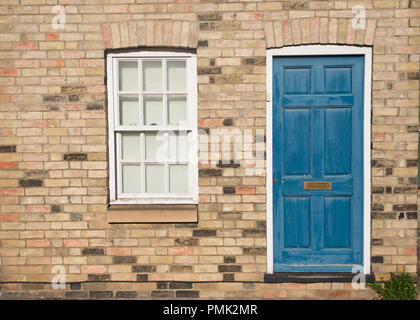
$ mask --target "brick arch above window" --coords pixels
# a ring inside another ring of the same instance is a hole
[[[171,20],[143,20],[141,21],[136,21],[109,23],[101,25],[105,48],[110,49],[124,48],[141,46],[164,47],[197,48],[198,36],[198,22]]]
[[[359,45],[373,45],[375,37],[376,25],[376,19],[366,19],[365,29],[354,29],[352,25],[353,18],[345,18],[341,19],[331,18],[304,18],[297,19],[270,21],[266,21],[264,25],[264,29],[267,48],[276,48],[285,46],[311,44],[336,44]]]

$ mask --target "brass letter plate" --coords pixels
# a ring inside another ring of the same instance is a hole
[[[304,187],[303,185],[304,190],[331,190],[332,188],[332,182],[324,181],[304,181]]]

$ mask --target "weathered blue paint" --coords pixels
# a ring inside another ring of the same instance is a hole
[[[363,247],[363,77],[364,61],[362,56],[333,56],[317,57],[274,57],[273,64],[273,202],[274,271],[347,272],[355,265],[362,265]],[[332,190],[304,190],[304,181],[332,181]]]

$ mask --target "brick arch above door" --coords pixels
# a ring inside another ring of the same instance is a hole
[[[171,20],[143,20],[141,21],[136,21],[109,23],[102,25],[102,31],[104,43],[106,49],[113,49],[135,47],[141,46],[164,47],[197,48],[198,38],[198,22]]]
[[[366,45],[373,45],[375,37],[376,25],[376,19],[366,19],[365,29],[353,29],[352,24],[353,18],[342,19],[330,18],[303,18],[301,19],[294,19],[271,21],[266,21],[264,25],[264,29],[267,48],[277,48],[285,46],[312,44],[329,44]]]

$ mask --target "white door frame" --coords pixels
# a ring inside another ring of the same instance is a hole
[[[316,55],[320,56],[335,55],[364,55],[364,144],[363,148],[364,152],[363,168],[364,176],[364,201],[363,206],[364,210],[363,217],[363,271],[366,275],[370,273],[370,247],[371,239],[370,232],[371,180],[371,155],[370,151],[371,147],[371,88],[372,66],[372,48],[342,45],[305,45],[301,46],[284,47],[277,49],[267,49],[266,70],[267,95],[266,114],[266,147],[267,159],[266,157],[267,169],[266,183],[267,191],[267,273],[273,273],[273,209],[272,144],[272,97],[272,79],[273,57],[278,56],[312,56]]]

